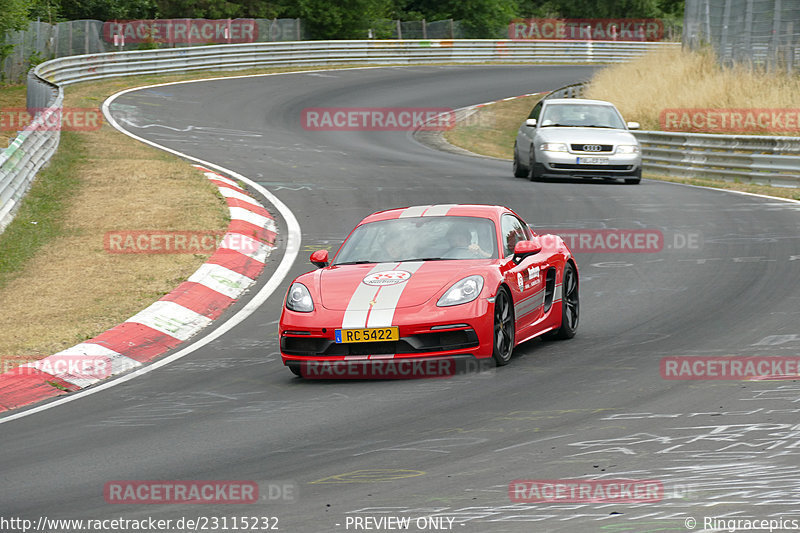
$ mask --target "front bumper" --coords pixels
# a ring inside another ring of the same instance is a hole
[[[284,309],[279,332],[281,356],[284,363],[308,361],[366,359],[404,359],[467,355],[482,358],[492,357],[493,318],[491,305],[486,298],[479,298],[473,302],[450,308],[420,308],[397,309],[392,324],[399,329],[400,340],[350,343],[336,343],[335,330],[341,327],[343,313],[322,309],[309,313],[298,313]]]
[[[577,177],[620,177],[636,175],[641,171],[641,154],[608,154],[604,153],[590,154],[583,154],[567,152],[542,152],[537,153],[536,161],[542,165],[543,176],[558,177],[572,176]],[[588,157],[602,157],[608,164],[586,164],[578,162]]]

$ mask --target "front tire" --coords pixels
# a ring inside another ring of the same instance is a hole
[[[515,336],[515,327],[513,309],[513,303],[509,294],[505,288],[500,288],[495,299],[494,312],[493,357],[497,366],[504,366],[510,361],[514,346]]]
[[[625,184],[639,184],[641,180],[641,176],[642,170],[640,166],[636,173],[629,178],[625,178]]]
[[[528,170],[521,165],[515,143],[512,168],[514,177],[519,178],[523,178],[528,176]]]
[[[536,163],[535,156],[532,145],[531,150],[528,173],[528,177],[530,181],[537,182],[542,180],[542,176],[544,171],[543,165]]]
[[[562,315],[560,328],[545,335],[545,339],[558,339],[563,340],[575,337],[579,322],[579,287],[577,273],[575,268],[569,261],[565,264],[562,285]]]

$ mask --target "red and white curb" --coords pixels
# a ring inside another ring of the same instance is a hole
[[[254,283],[274,248],[277,229],[273,216],[234,181],[202,166],[194,165],[216,185],[228,204],[231,220],[220,246],[196,272],[174,290],[124,322],[87,341],[37,361],[25,364],[0,375],[0,413],[87,387],[111,376],[139,367],[189,339],[210,324]]]

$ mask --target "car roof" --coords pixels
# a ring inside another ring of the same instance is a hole
[[[514,213],[511,209],[503,206],[476,204],[437,204],[435,205],[422,205],[391,209],[374,213],[368,216],[361,221],[358,225],[383,220],[387,220],[410,217],[453,216],[471,216],[483,218],[496,219],[503,213]]]
[[[555,98],[543,100],[545,104],[572,104],[605,105],[609,105],[613,106],[612,102],[605,101],[588,99],[568,98]]]

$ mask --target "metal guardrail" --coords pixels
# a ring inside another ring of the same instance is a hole
[[[475,40],[373,40],[369,41],[318,41],[268,42],[93,54],[59,58],[41,64],[28,74],[28,108],[61,108],[63,100],[63,86],[73,83],[142,74],[182,73],[203,70],[238,70],[250,68],[372,64],[471,63],[495,62],[597,64],[627,61],[654,49],[680,46],[676,43]],[[60,135],[58,131],[47,131],[35,120],[0,156],[0,233],[7,226],[41,166],[49,160],[58,145]]]
[[[661,174],[708,178],[787,187],[800,187],[800,137],[746,136],[648,131],[633,131],[642,146],[644,170]]]
[[[48,162],[57,149],[60,139],[60,131],[45,126],[47,115],[61,112],[64,96],[63,89],[36,77],[29,77],[28,90],[28,107],[44,109],[0,154],[0,233],[2,233],[11,221],[39,169]]]
[[[38,75],[52,82],[63,85],[71,83],[128,75],[185,72],[196,70],[221,69],[230,70],[267,67],[294,66],[321,66],[335,64],[400,64],[442,62],[470,63],[495,62],[544,62],[578,64],[583,63],[609,63],[626,61],[655,49],[680,46],[676,43],[552,41],[460,40],[405,41],[384,40],[380,41],[325,41],[258,43],[84,55],[58,59],[42,64],[36,69]]]

